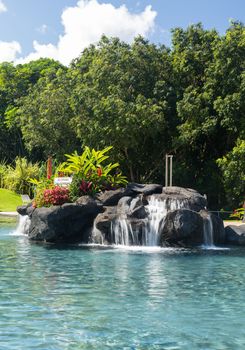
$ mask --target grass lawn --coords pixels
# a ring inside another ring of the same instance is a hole
[[[16,211],[16,207],[20,205],[22,205],[22,201],[21,196],[9,190],[4,189],[0,189],[0,212],[3,211]]]

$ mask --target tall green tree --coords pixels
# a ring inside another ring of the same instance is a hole
[[[206,31],[201,25],[191,26],[185,31],[181,29],[175,29],[173,36],[173,64],[175,72],[175,79],[179,87],[175,87],[178,92],[177,110],[179,119],[178,135],[175,141],[178,165],[176,176],[180,179],[180,184],[185,186],[190,185],[207,194],[214,207],[220,206],[224,200],[221,174],[217,166],[216,159],[231,150],[240,134],[244,124],[244,103],[242,87],[245,57],[244,34],[244,26],[239,23],[234,23],[223,37],[219,36],[216,31]],[[181,178],[180,174],[185,174]]]
[[[47,70],[43,76],[38,81],[29,91],[28,95],[20,99],[18,111],[18,124],[22,132],[25,145],[29,151],[33,151],[37,150],[45,157],[52,155],[61,161],[66,153],[72,152],[78,145],[74,129],[71,125],[71,119],[73,115],[69,102],[71,90],[69,82],[66,76],[67,68],[61,67],[57,70]]]
[[[163,92],[171,89],[168,75],[171,68],[168,52],[164,46],[159,48],[140,37],[136,38],[131,46],[116,39],[110,39],[103,37],[98,46],[92,46],[83,52],[82,56],[74,62],[71,68],[71,75],[74,86],[73,97],[75,114],[74,123],[77,128],[78,135],[84,143],[93,147],[98,146],[113,145],[114,155],[120,158],[120,163],[127,171],[129,177],[132,181],[141,180],[151,175],[154,170],[158,170],[158,166],[164,151],[170,141],[168,133],[168,122],[167,118],[169,111],[168,98]]]

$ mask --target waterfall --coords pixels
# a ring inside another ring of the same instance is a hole
[[[145,206],[147,213],[147,218],[143,220],[141,218],[141,226],[137,227],[134,222],[129,220],[125,214],[120,217],[111,224],[111,229],[112,241],[114,241],[116,245],[123,245],[127,246],[132,245],[155,246],[159,246],[159,235],[161,226],[168,211],[173,210],[184,208],[189,208],[188,202],[189,201],[185,199],[169,198],[163,200],[159,199],[154,196],[150,196],[148,199],[148,205]]]
[[[208,214],[204,219],[204,247],[210,248],[214,247],[213,236],[213,225],[212,220],[210,215]]]
[[[30,226],[31,221],[28,215],[23,215],[25,216],[19,215],[19,220],[18,225],[16,229],[13,233],[13,235],[20,235],[27,234]]]
[[[127,246],[132,245],[138,245],[139,240],[138,235],[139,232],[133,232],[132,226],[130,222],[125,218],[120,218],[115,221],[115,222],[111,224],[111,232],[114,236],[114,241],[116,245],[123,245]]]

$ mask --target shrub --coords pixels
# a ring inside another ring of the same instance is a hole
[[[61,205],[65,203],[69,202],[69,189],[64,187],[56,186],[54,188],[50,189],[45,189],[43,193],[44,201],[45,205],[49,206],[50,205]]]
[[[25,158],[16,157],[14,166],[8,165],[6,169],[5,173],[3,177],[4,184],[4,188],[11,190],[18,193],[27,194],[32,197],[33,186],[29,181],[30,178],[38,178],[39,172],[39,167],[38,162],[34,164],[30,162]]]
[[[230,218],[238,220],[242,220],[244,217],[245,209],[243,208],[238,208],[237,210],[236,208],[230,216]]]
[[[7,169],[7,165],[5,161],[4,160],[0,162],[0,188],[4,188],[4,177],[6,173]]]
[[[105,163],[109,157],[107,154],[113,147],[108,147],[102,150],[97,151],[86,146],[84,152],[79,156],[76,151],[71,155],[66,155],[67,161],[60,166],[58,170],[73,174],[73,180],[70,186],[70,197],[73,201],[82,195],[93,195],[101,191],[115,189],[126,185],[127,183],[126,177],[122,175],[119,169],[119,163],[111,163],[107,164]]]
[[[62,205],[62,204],[70,202],[69,193],[69,189],[64,187],[58,186],[57,186],[47,189],[39,189],[36,194],[33,204],[34,207],[41,207],[43,206],[48,207],[52,205]]]

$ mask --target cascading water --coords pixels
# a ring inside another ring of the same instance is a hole
[[[22,235],[27,233],[30,226],[31,221],[28,215],[22,216],[23,215],[19,215],[19,220],[18,225],[16,229],[13,233],[13,235]]]
[[[123,245],[128,246],[132,244],[133,245],[138,245],[139,243],[138,232],[133,232],[132,226],[130,222],[125,218],[120,218],[115,221],[115,222],[111,224],[111,232],[114,236],[114,240],[116,245]]]
[[[123,245],[127,246],[131,245],[158,246],[159,242],[159,235],[161,226],[168,211],[184,208],[189,208],[188,200],[184,199],[173,198],[169,198],[162,200],[157,198],[153,195],[148,198],[148,205],[145,206],[148,216],[143,220],[141,220],[141,226],[134,225],[134,222],[127,219],[127,216],[124,214],[116,220],[111,224],[111,234],[116,245]]]
[[[210,215],[208,214],[204,219],[204,229],[203,227],[204,235],[204,247],[207,248],[211,248],[216,246],[214,246],[213,235],[213,225],[212,220]]]

